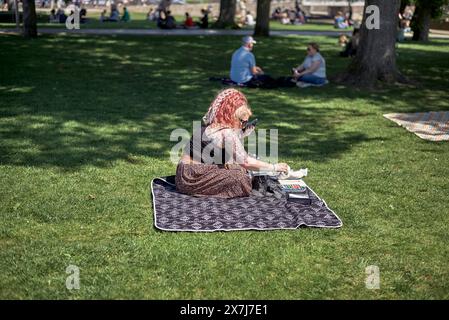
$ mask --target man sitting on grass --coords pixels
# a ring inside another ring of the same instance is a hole
[[[232,57],[230,75],[231,80],[238,85],[251,86],[264,86],[264,83],[268,82],[272,82],[274,80],[269,76],[264,74],[263,70],[257,66],[254,55],[251,51],[253,47],[256,42],[251,36],[245,36],[243,39],[243,45],[233,53]]]
[[[121,19],[121,21],[128,22],[130,19],[130,15],[126,7],[123,8],[124,12],[123,10],[123,15]]]

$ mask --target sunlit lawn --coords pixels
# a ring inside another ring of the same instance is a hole
[[[222,85],[208,81],[208,77],[228,74],[230,54],[239,44],[239,37],[126,37],[44,36],[30,42],[14,36],[0,36],[0,270],[0,298],[230,298],[265,299],[335,298],[378,299],[449,298],[449,204],[449,142],[435,143],[424,141],[382,117],[383,113],[449,110],[449,41],[434,41],[428,44],[400,44],[398,58],[401,69],[419,83],[419,87],[402,86],[365,91],[332,83],[322,88],[264,90],[244,90],[261,128],[279,128],[280,158],[294,168],[309,167],[307,181],[344,222],[339,230],[310,229],[262,232],[178,233],[161,232],[154,228],[149,183],[155,177],[174,174],[176,165],[169,162],[170,132],[177,127],[191,129],[191,120],[199,120]],[[255,51],[258,63],[273,76],[285,75],[303,59],[306,43],[312,39],[320,43],[331,76],[343,70],[349,60],[337,57],[337,39],[321,37],[276,37],[258,41]],[[65,286],[66,268],[70,263],[80,268],[81,290],[68,291]],[[365,267],[380,266],[381,290],[365,289]]]

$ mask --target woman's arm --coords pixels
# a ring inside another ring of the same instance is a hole
[[[301,72],[301,71],[305,70],[304,65],[304,61],[302,64],[295,68],[297,72]]]
[[[321,63],[321,61],[315,61],[311,64],[310,68],[306,69],[298,74],[298,77],[302,76],[306,74],[314,73],[319,67]]]
[[[283,172],[287,172],[288,170],[288,165],[285,163],[272,164],[262,161],[256,159],[252,157],[248,156],[245,162],[241,164],[242,167],[248,170],[257,171],[261,170],[268,171]]]
[[[223,145],[227,150],[227,151],[232,153],[234,162],[235,163],[240,165],[244,168],[248,170],[263,170],[267,171],[288,172],[288,165],[284,163],[279,163],[274,165],[263,161],[258,160],[248,155],[244,148],[238,135],[236,130],[229,129],[225,129],[218,132],[219,134],[214,136],[214,137],[218,143],[220,138],[220,145]]]
[[[259,67],[257,66],[255,66],[251,68],[251,72],[254,76],[255,75],[263,74],[263,70]]]

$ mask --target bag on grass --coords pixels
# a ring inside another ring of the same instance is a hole
[[[282,188],[277,179],[268,175],[257,175],[252,178],[252,193],[257,196],[262,197],[273,197],[279,199],[286,198],[286,195],[282,192]]]

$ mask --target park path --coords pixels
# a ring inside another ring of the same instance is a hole
[[[153,29],[90,29],[90,28],[75,30],[70,30],[62,28],[39,28],[38,31],[41,34],[79,34],[102,35],[130,35],[153,36],[206,36],[229,35],[239,35],[241,36],[253,34],[253,30],[231,30],[201,29],[188,30],[182,29],[169,30]],[[335,31],[322,31],[300,30],[271,30],[269,35],[276,36],[287,36],[291,35],[314,36],[337,36],[340,34],[352,35],[352,31],[337,30]],[[449,39],[449,33],[437,31],[431,33],[430,37],[434,39]],[[18,32],[14,29],[0,29],[0,34],[17,34]]]
[[[252,35],[254,30],[227,30],[205,29],[195,29],[191,30],[179,29],[170,30],[152,29],[88,29],[70,30],[62,28],[39,28],[38,32],[42,34],[80,34],[103,35],[134,35],[157,36],[163,35],[164,36],[205,36],[228,35]],[[353,31],[324,31],[290,30],[275,30],[270,31],[270,35],[277,36],[298,35],[321,36],[333,36],[343,33],[351,35]],[[5,34],[15,34],[18,32],[14,29],[0,29],[0,33]]]

